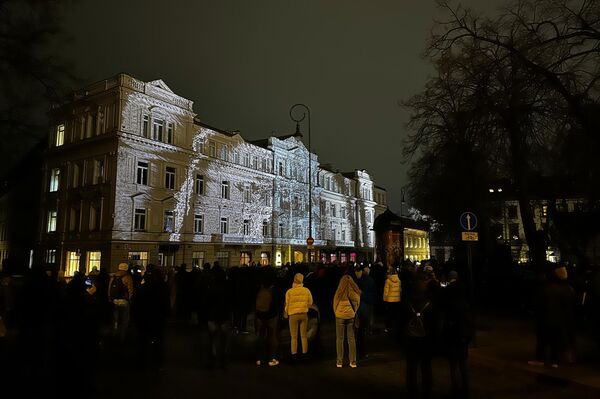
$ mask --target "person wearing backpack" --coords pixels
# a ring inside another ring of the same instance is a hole
[[[109,300],[113,305],[113,328],[114,336],[124,341],[126,337],[130,316],[130,302],[134,292],[133,280],[129,272],[129,267],[127,263],[119,263],[118,270],[111,278],[109,282],[109,293],[108,291]]]
[[[255,314],[256,330],[258,337],[257,359],[256,363],[258,366],[266,364],[270,366],[276,366],[280,363],[276,358],[276,353],[278,344],[277,329],[277,310],[275,296],[275,288],[272,276],[268,275],[265,269],[265,274],[262,279],[259,290],[256,296],[255,307]]]
[[[431,398],[433,381],[432,368],[433,346],[434,348],[436,333],[436,320],[432,303],[428,293],[426,281],[421,280],[416,282],[408,299],[403,307],[404,332],[406,353],[406,381],[408,398],[417,398],[417,379],[418,371],[419,367],[421,371],[422,393],[422,398]]]
[[[350,367],[357,368],[356,359],[356,346],[354,330],[354,320],[360,305],[361,291],[350,275],[346,274],[341,279],[333,299],[333,308],[336,319],[336,352],[337,356],[336,363],[336,367],[340,368],[343,366],[344,350],[344,341],[346,336],[348,343]]]

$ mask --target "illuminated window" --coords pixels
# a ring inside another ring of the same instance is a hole
[[[194,233],[197,234],[202,234],[203,232],[203,215],[199,214],[195,214],[197,215],[194,215]]]
[[[55,249],[48,249],[50,250],[46,250],[45,257],[46,264],[55,264],[56,262],[56,254],[57,250]]]
[[[61,146],[64,144],[64,140],[65,126],[64,124],[59,124],[56,129],[55,145],[56,147]]]
[[[58,168],[53,168],[52,170],[51,168],[50,178],[50,182],[49,191],[51,192],[55,192],[59,190],[60,174],[60,169]]]
[[[146,138],[149,138],[149,115],[145,114],[144,116],[143,114],[143,121],[142,132],[142,136]]]
[[[250,234],[250,222],[248,219],[244,219],[246,220],[243,220],[243,235],[247,236],[248,235]]]
[[[174,134],[174,124],[172,123],[168,123],[167,128],[166,142],[169,144],[173,144]]]
[[[136,251],[134,252],[129,252],[128,255],[128,260],[130,264],[133,264],[139,266],[147,266],[148,262],[148,252],[142,252]]]
[[[230,188],[229,181],[222,181],[221,190],[221,197],[224,199],[230,199]]]
[[[246,251],[240,253],[240,265],[242,266],[246,266],[250,265],[251,259],[251,253],[249,252],[244,252]]]
[[[194,251],[192,254],[192,266],[195,267],[200,267],[203,265],[204,261],[204,251]]]
[[[52,210],[48,212],[47,227],[47,232],[54,232],[56,231],[57,223],[57,212],[56,210]]]
[[[220,233],[223,234],[228,234],[228,218],[226,217],[222,217],[220,221]]]
[[[270,263],[270,253],[268,252],[261,252],[261,256],[260,261],[261,266],[268,266]]]
[[[174,212],[171,210],[166,210],[168,211],[164,211],[164,221],[163,230],[166,232],[172,233],[174,229]]]
[[[174,189],[175,187],[175,179],[176,177],[175,172],[175,168],[173,167],[166,167],[165,178],[165,188],[170,189]]]
[[[205,194],[204,193],[204,176],[202,175],[197,174],[196,177],[196,188],[195,190],[196,194],[201,195]]]
[[[67,254],[65,273],[65,277],[70,277],[74,276],[75,272],[79,272],[80,257],[80,253],[77,251],[68,251]]]
[[[142,208],[137,208],[135,209],[134,222],[134,230],[139,231],[144,231],[146,228],[146,209]]]
[[[144,185],[148,185],[148,163],[146,162],[138,161],[137,166],[136,183],[139,184]]]
[[[267,220],[263,220],[262,231],[262,233],[264,237],[268,237],[269,235],[269,224]]]
[[[163,141],[163,136],[164,122],[165,121],[156,119],[157,120],[153,120],[153,125],[152,138],[155,140],[159,141]]]
[[[216,261],[218,261],[221,267],[229,267],[229,252],[227,251],[217,251],[216,254]]]
[[[88,274],[92,271],[94,267],[98,270],[100,270],[101,264],[101,252],[99,251],[92,251],[87,253],[87,257],[86,274]]]

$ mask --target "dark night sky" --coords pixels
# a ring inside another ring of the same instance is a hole
[[[82,0],[72,3],[65,16],[65,29],[72,39],[61,54],[74,64],[77,72],[87,83],[102,79],[123,71],[145,81],[161,77],[176,93],[195,101],[195,110],[204,122],[225,129],[239,129],[244,138],[254,139],[293,132],[294,126],[288,115],[289,107],[298,101],[310,105],[312,113],[312,145],[321,162],[330,163],[342,171],[364,168],[371,173],[377,184],[388,189],[390,208],[400,209],[400,190],[406,182],[407,165],[402,164],[401,148],[406,132],[406,112],[398,106],[398,101],[420,91],[432,69],[421,56],[434,19],[440,16],[433,0],[301,0],[233,1],[169,0]],[[493,12],[503,1],[468,0],[462,3],[484,12]]]

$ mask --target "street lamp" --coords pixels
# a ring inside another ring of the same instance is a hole
[[[298,103],[292,106],[289,111],[290,118],[296,123],[296,133],[300,135],[299,124],[301,122],[308,116],[308,168],[309,214],[309,228],[308,237],[306,241],[308,253],[309,263],[312,263],[311,248],[314,242],[312,235],[312,170],[311,147],[311,122],[310,109],[306,104]],[[299,110],[303,113],[294,115],[295,110]]]

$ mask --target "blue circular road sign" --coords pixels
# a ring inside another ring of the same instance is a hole
[[[460,217],[460,224],[463,229],[467,231],[471,231],[476,229],[478,222],[477,218],[475,214],[471,212],[464,212]]]

